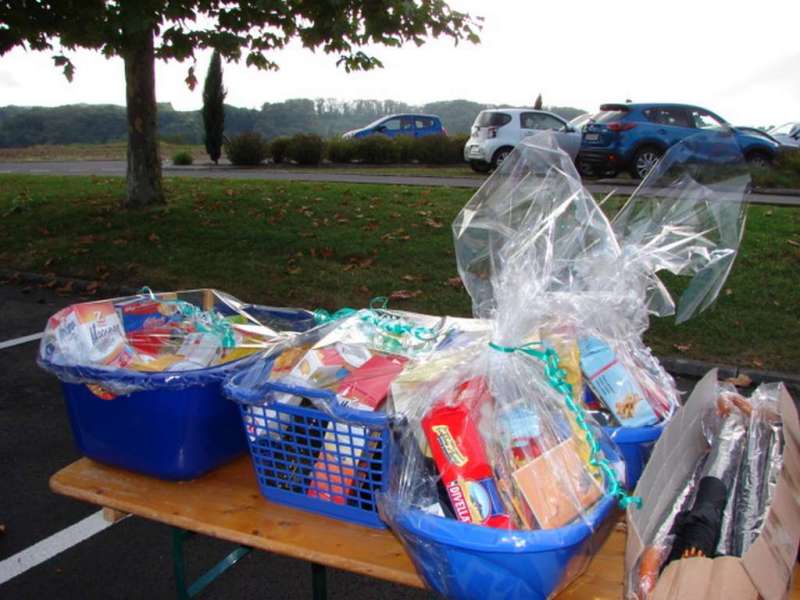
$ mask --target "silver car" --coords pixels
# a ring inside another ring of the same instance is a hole
[[[464,146],[464,158],[476,172],[486,172],[498,166],[521,140],[540,131],[554,131],[558,145],[574,160],[577,155],[581,142],[581,132],[572,126],[560,116],[546,111],[519,108],[487,109],[480,112],[474,122],[471,131],[471,136]]]
[[[774,138],[783,146],[792,147],[796,148],[800,147],[800,122],[790,122],[773,128],[767,131]]]

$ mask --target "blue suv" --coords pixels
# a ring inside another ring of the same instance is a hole
[[[710,111],[696,106],[677,104],[627,104],[602,104],[599,112],[584,126],[580,150],[576,162],[581,173],[588,176],[613,176],[626,169],[633,177],[643,178],[670,147],[679,141],[705,130],[730,130],[735,137],[746,160],[752,165],[765,166],[776,157],[780,146],[767,138],[733,128],[726,121]]]
[[[421,137],[446,133],[439,116],[426,114],[394,114],[380,118],[363,128],[349,131],[343,134],[342,138],[361,138],[376,134],[380,134],[392,138],[403,135],[414,137]]]

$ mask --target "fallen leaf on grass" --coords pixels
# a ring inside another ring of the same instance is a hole
[[[287,269],[287,273],[291,275],[296,275],[301,273],[302,269],[298,266],[288,266]]]
[[[153,243],[160,241],[160,237],[154,232],[153,232],[148,235],[148,240],[151,242],[155,242]]]
[[[681,352],[685,352],[689,350],[690,350],[692,345],[690,343],[688,344],[674,344],[673,347],[677,350]]]
[[[791,240],[787,240],[787,243],[791,245],[796,247],[800,247],[800,242],[795,241],[790,239]]]
[[[726,379],[724,382],[733,385],[737,387],[749,387],[752,383],[752,379],[745,374],[739,374],[735,377]]]
[[[325,247],[320,250],[320,255],[324,258],[330,258],[332,257],[334,253],[331,247]]]
[[[411,281],[415,281],[417,278],[411,275],[404,275],[400,278],[403,280],[411,282]]]
[[[762,361],[754,359],[752,362],[754,366],[759,367],[757,368],[762,368],[764,367],[764,363]]]
[[[94,295],[97,293],[99,286],[99,282],[95,281],[93,281],[88,284],[85,289],[85,293],[89,295]]]
[[[460,277],[452,277],[447,280],[447,285],[448,285],[454,288],[463,288],[463,282]]]
[[[127,245],[128,241],[122,238],[118,238],[114,240],[113,239],[112,244],[118,246]]]
[[[440,222],[433,218],[429,218],[425,220],[425,224],[435,229],[438,229],[443,227],[443,223]]]
[[[44,266],[45,268],[49,267],[55,262],[56,258],[54,257],[50,257],[45,261]]]
[[[413,291],[409,290],[398,290],[391,293],[389,297],[392,300],[398,300],[411,299],[418,296],[423,292],[420,290]]]

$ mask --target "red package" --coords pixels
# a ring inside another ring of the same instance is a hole
[[[459,521],[499,528],[512,528],[512,520],[501,500],[478,426],[481,406],[492,399],[483,377],[476,377],[461,384],[453,391],[438,399],[432,408],[422,420],[422,426],[449,497],[453,509]]]
[[[364,451],[369,452],[369,429],[353,425],[331,422],[327,429],[322,450],[315,464],[308,495],[338,504],[344,504],[354,485],[358,465]],[[368,411],[375,411],[385,399],[392,381],[400,374],[406,362],[404,357],[374,355],[362,365],[352,371],[343,378],[337,389],[337,394],[351,401],[353,408]]]
[[[387,396],[390,385],[403,369],[407,359],[396,356],[391,357],[379,355],[374,355],[361,366],[350,372],[347,376],[343,378],[337,389],[339,395],[375,410],[379,407]]]

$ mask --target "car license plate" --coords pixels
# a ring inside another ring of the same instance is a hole
[[[598,141],[599,139],[599,134],[597,133],[586,133],[584,136],[584,140],[587,141]]]

